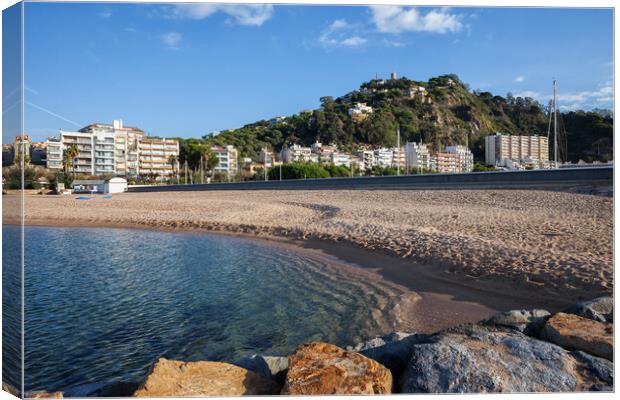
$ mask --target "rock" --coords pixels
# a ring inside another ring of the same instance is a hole
[[[283,385],[288,367],[288,357],[269,356],[253,355],[231,362],[233,364],[251,371],[255,372],[275,381],[281,385]]]
[[[400,332],[390,333],[390,334],[374,338],[370,340],[346,349],[357,352],[380,363],[389,369],[394,377],[400,376],[404,370],[410,357],[413,345],[419,342],[422,335]]]
[[[261,375],[243,368],[227,363],[206,361],[190,362],[177,361],[160,358],[153,366],[151,371],[134,395],[138,397],[149,397],[224,396],[255,395],[273,395],[279,392],[281,386]]]
[[[64,393],[65,397],[81,397],[79,398],[88,397],[131,397],[135,391],[139,388],[140,384],[137,382],[110,382],[106,383],[94,383],[81,385],[67,389]]]
[[[559,313],[549,319],[546,324],[544,330],[545,338],[550,341],[569,350],[580,350],[593,355],[605,358],[611,361],[613,357],[613,325],[608,323],[600,322],[582,317],[573,314]]]
[[[3,382],[2,385],[2,390],[12,395],[17,397],[21,397],[20,394],[19,390],[13,386],[7,383]]]
[[[580,303],[564,311],[566,313],[574,314],[586,318],[602,322],[613,323],[613,314],[614,306],[612,297],[607,296],[605,297],[601,297],[588,301]]]
[[[64,396],[63,392],[53,392],[37,391],[33,391],[31,392],[27,392],[25,397],[28,398],[63,398]]]
[[[519,332],[480,325],[460,327],[435,334],[427,343],[414,345],[411,358],[400,382],[400,390],[405,393],[478,393],[501,392],[565,392],[591,390],[595,388],[613,385],[613,364],[606,360],[578,352],[572,353],[553,344],[529,337]]]
[[[505,327],[519,331],[529,336],[538,337],[547,320],[551,316],[548,311],[540,309],[533,310],[513,310],[500,313],[495,315],[482,323],[486,325]]]
[[[348,351],[331,344],[319,342],[301,345],[294,354],[289,357],[289,368],[282,394],[295,395],[350,394],[390,394],[392,387],[392,377],[390,370],[373,360],[355,352]]]

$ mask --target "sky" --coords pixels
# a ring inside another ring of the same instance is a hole
[[[563,109],[613,108],[613,15],[611,9],[523,8],[431,8],[388,6],[272,6],[268,5],[25,3],[25,130],[37,141],[58,133],[58,129],[73,130],[91,123],[123,119],[126,125],[142,128],[149,134],[161,136],[199,137],[211,132],[240,127],[248,123],[318,107],[320,96],[341,96],[376,76],[387,78],[391,71],[411,79],[424,81],[442,74],[455,73],[474,90],[533,97],[545,104],[549,101],[554,77],[558,82],[558,105]]]

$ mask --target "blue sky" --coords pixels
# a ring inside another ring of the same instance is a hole
[[[194,137],[279,115],[288,115],[318,106],[321,95],[341,96],[376,75],[386,77],[393,71],[416,81],[443,74],[456,73],[473,88],[504,95],[510,92],[548,101],[554,76],[558,81],[559,103],[564,109],[612,108],[613,96],[613,17],[610,9],[416,8],[389,6],[280,6],[124,4],[77,4],[25,3],[25,130],[38,141],[55,134],[59,128],[69,130],[93,122],[107,122],[120,117],[127,125],[140,127],[152,135]]]

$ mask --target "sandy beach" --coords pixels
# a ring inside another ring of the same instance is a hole
[[[519,307],[539,307],[557,309],[581,299],[590,299],[613,290],[613,198],[559,192],[506,190],[412,191],[361,191],[252,191],[125,193],[106,199],[98,195],[89,200],[80,200],[75,196],[54,196],[30,195],[25,198],[25,221],[29,224],[78,226],[118,226],[154,229],[208,231],[284,240],[370,268],[396,283],[409,287],[435,306],[426,308],[431,313],[442,308],[441,302],[455,299],[480,305],[476,317],[495,310]],[[17,200],[10,195],[4,197],[4,222],[11,222],[10,210]]]

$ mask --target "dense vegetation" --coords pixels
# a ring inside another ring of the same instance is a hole
[[[477,161],[484,161],[484,136],[497,132],[509,134],[546,135],[548,126],[548,110],[532,98],[513,97],[510,93],[505,97],[494,95],[489,92],[471,91],[456,75],[444,75],[425,82],[414,81],[404,78],[384,81],[372,80],[361,85],[359,89],[339,98],[322,97],[320,108],[290,116],[274,123],[263,120],[214,135],[207,135],[200,139],[181,140],[181,162],[190,157],[190,148],[204,144],[231,144],[239,149],[240,157],[249,157],[257,161],[261,148],[268,147],[278,152],[283,147],[295,143],[310,145],[316,140],[325,143],[335,143],[344,150],[352,150],[361,143],[377,146],[394,146],[397,140],[396,127],[400,127],[401,142],[422,140],[435,150],[450,144],[469,144]],[[561,132],[565,132],[568,145],[563,142],[560,149],[564,159],[574,160],[604,160],[612,159],[613,130],[613,117],[599,112],[586,112],[580,111],[561,114]],[[374,108],[374,112],[362,121],[352,119],[347,112],[354,102],[363,102]],[[406,89],[415,84],[426,88],[427,96],[406,97]]]

